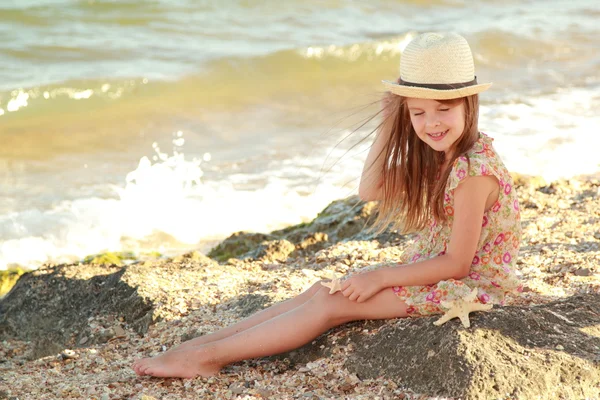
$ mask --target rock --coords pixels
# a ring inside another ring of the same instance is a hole
[[[346,199],[334,201],[323,210],[311,224],[313,231],[328,233],[329,240],[335,242],[352,237],[363,232],[364,228],[374,221],[377,215],[377,202],[363,202],[356,196],[351,196]]]
[[[365,232],[364,228],[370,226],[377,216],[377,202],[365,202],[359,199],[358,196],[349,196],[348,198],[332,202],[311,222],[289,227],[284,229],[272,232],[271,234],[279,237],[284,238],[297,245],[297,249],[303,249],[309,246],[312,234],[315,242],[320,242],[324,240],[328,243],[335,243],[345,239],[358,238],[373,238],[374,235]],[[308,240],[308,244],[304,242]]]
[[[328,234],[321,232],[315,232],[305,235],[297,246],[297,249],[302,250],[310,250],[314,252],[321,250],[327,243],[329,239]]]
[[[538,190],[539,191],[546,194],[551,195],[556,194],[557,192],[556,186],[553,182],[549,185],[540,187]]]
[[[30,271],[30,270],[20,267],[11,267],[6,270],[0,270],[0,298],[2,298],[16,283],[22,275]]]
[[[466,330],[456,320],[436,328],[432,323],[438,317],[364,323],[368,331],[353,329],[345,346],[351,350],[345,365],[361,379],[373,379],[384,376],[417,392],[435,396],[476,399],[505,398],[545,398],[549,392],[558,398],[592,398],[597,395],[600,382],[600,327],[597,322],[600,311],[600,294],[588,294],[575,296],[538,307],[503,307],[484,313],[474,314],[472,327]],[[305,363],[328,355],[334,345],[330,336],[323,335],[312,343],[292,352],[280,355],[294,363]]]
[[[69,349],[65,349],[60,353],[59,358],[63,360],[72,359],[76,359],[79,357],[78,354],[74,352],[75,351]]]
[[[114,329],[110,328],[108,329],[104,329],[100,331],[98,339],[98,343],[105,343],[111,339],[116,336]]]
[[[588,268],[581,268],[577,270],[576,270],[574,274],[577,276],[582,276],[582,277],[586,276],[590,276],[592,275],[592,271]]]
[[[314,253],[331,244],[346,239],[379,239],[384,241],[403,236],[393,232],[385,232],[377,236],[364,231],[364,228],[370,226],[377,216],[377,202],[363,202],[356,196],[351,196],[345,199],[332,202],[310,223],[302,223],[269,233],[271,234],[239,232],[233,234],[209,252],[208,256],[218,261],[222,262],[234,259],[254,259],[267,262],[278,261],[284,261],[289,257],[294,257],[299,250],[303,254],[310,252]]]
[[[191,262],[206,263],[211,261],[210,258],[203,254],[197,251],[192,251],[192,252],[181,255],[173,258],[173,262],[177,263],[186,262]]]
[[[242,257],[260,260],[266,262],[285,261],[288,257],[295,249],[295,245],[284,239],[279,240],[275,240],[262,242],[257,248],[243,255]]]
[[[141,331],[148,328],[136,323],[152,310],[152,305],[136,294],[136,289],[130,286],[121,279],[126,269],[118,267],[110,267],[99,265],[76,264],[71,266],[61,265],[44,267],[23,276],[11,291],[0,301],[0,340],[5,337],[16,337],[24,340],[36,342],[32,357],[37,358],[56,353],[56,347],[73,347],[84,337],[90,337],[90,329],[88,325],[88,318],[100,315],[113,314],[121,316]],[[94,344],[94,339],[81,343],[89,345]],[[82,277],[77,279],[79,273]]]
[[[232,383],[228,388],[233,394],[238,395],[243,394],[245,390],[245,386],[241,383],[237,382],[236,383]]]
[[[260,396],[262,397],[260,398],[266,399],[270,398],[272,396],[272,392],[266,389],[256,389],[257,394]]]
[[[13,288],[0,302],[0,341],[11,338],[34,342],[29,358],[34,359],[58,353],[66,347],[90,346],[108,341],[113,337],[122,337],[127,334],[123,328],[107,321],[122,321],[130,331],[143,335],[151,324],[161,319],[158,307],[179,307],[176,302],[168,301],[173,297],[156,285],[156,279],[170,280],[174,285],[178,282],[190,293],[203,290],[203,286],[192,284],[197,281],[198,269],[204,269],[207,264],[216,264],[212,259],[204,258],[203,264],[177,263],[166,262],[148,267],[138,263],[122,267],[92,264],[48,265],[22,276]],[[105,321],[105,327],[99,326],[99,321]]]
[[[120,337],[126,336],[125,335],[125,331],[121,326],[117,325],[113,327],[115,334],[115,336]]]
[[[122,266],[126,260],[135,260],[136,258],[134,254],[130,252],[107,252],[105,253],[97,254],[88,256],[84,258],[83,263],[89,264],[110,265]]]
[[[208,253],[208,256],[218,261],[224,262],[231,258],[237,258],[253,250],[264,241],[279,239],[272,235],[257,233],[236,232],[230,236],[214,248]]]

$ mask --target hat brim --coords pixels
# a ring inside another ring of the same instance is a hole
[[[470,86],[447,90],[443,90],[401,85],[394,82],[383,80],[382,82],[387,89],[392,93],[401,96],[413,98],[443,100],[447,100],[469,96],[480,93],[488,89],[493,83],[488,83]]]

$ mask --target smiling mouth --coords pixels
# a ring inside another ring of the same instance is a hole
[[[449,129],[441,132],[430,133],[427,133],[427,135],[434,139],[439,139],[446,135],[448,133]]]

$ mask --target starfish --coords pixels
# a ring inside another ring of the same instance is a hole
[[[342,290],[341,287],[341,283],[339,279],[333,274],[330,282],[321,282],[321,286],[322,285],[329,288],[330,289],[329,294],[333,294],[337,292]]]
[[[440,319],[434,322],[434,325],[439,326],[456,317],[460,319],[465,329],[470,327],[469,313],[476,311],[485,311],[489,310],[494,306],[491,304],[482,304],[474,301],[477,294],[477,288],[474,288],[472,292],[463,298],[455,301],[442,301],[441,304],[444,308],[448,309]]]

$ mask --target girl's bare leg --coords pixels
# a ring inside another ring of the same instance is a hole
[[[197,376],[210,376],[216,374],[224,366],[233,362],[251,358],[273,355],[300,347],[334,326],[355,320],[370,319],[387,319],[407,316],[405,303],[399,300],[391,289],[384,289],[364,303],[357,303],[349,300],[340,293],[329,295],[327,288],[319,288],[312,297],[301,305],[266,321],[228,337],[212,342],[163,354],[153,358],[143,359],[137,363],[136,374],[163,377],[178,377],[189,378]]]
[[[168,351],[179,351],[191,347],[195,347],[204,344],[223,339],[262,323],[281,314],[285,313],[301,305],[312,297],[322,286],[319,281],[299,295],[290,299],[276,304],[254,314],[248,318],[212,333],[195,338],[182,343]],[[133,363],[133,368],[137,371],[139,360]]]

